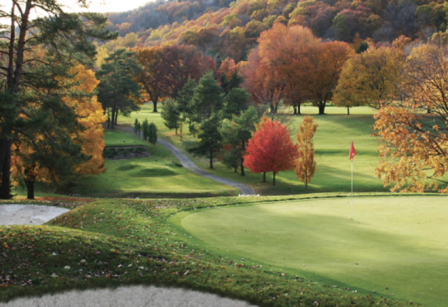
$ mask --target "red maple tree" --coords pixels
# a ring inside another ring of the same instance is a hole
[[[278,122],[267,119],[262,128],[254,133],[253,137],[249,141],[246,150],[248,154],[244,156],[244,161],[243,165],[248,168],[254,173],[261,173],[271,171],[273,172],[273,185],[275,185],[275,175],[280,171],[294,170],[296,162],[298,158],[298,145],[293,143],[291,140],[287,127]]]

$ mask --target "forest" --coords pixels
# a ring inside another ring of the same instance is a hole
[[[230,56],[237,62],[245,60],[262,32],[271,28],[276,21],[289,26],[300,25],[310,28],[314,35],[326,41],[336,40],[348,42],[370,39],[377,43],[389,43],[401,35],[411,38],[425,41],[435,33],[446,31],[446,6],[443,1],[436,2],[425,0],[417,1],[403,0],[343,1],[327,0],[323,1],[313,0],[300,1],[292,0],[241,0],[236,2],[222,1],[161,1],[153,2],[133,11],[109,14],[108,29],[118,31],[120,38],[103,46],[109,51],[121,47],[150,47],[161,43],[193,45],[206,54],[211,56],[218,62]]]

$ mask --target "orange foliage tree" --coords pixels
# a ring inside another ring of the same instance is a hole
[[[314,145],[312,139],[315,132],[318,126],[317,124],[313,123],[313,116],[304,116],[303,121],[300,125],[297,134],[298,145],[299,147],[298,157],[295,170],[296,175],[299,180],[305,183],[305,192],[308,193],[308,185],[311,181],[312,176],[314,175],[317,170],[316,162],[314,160],[314,153],[315,155]]]
[[[281,23],[275,23],[272,29],[262,33],[259,39],[259,48],[252,52],[258,52],[258,56],[250,55],[249,61],[257,62],[257,71],[246,74],[247,78],[267,80],[271,88],[279,88],[283,90],[287,102],[295,107],[299,107],[301,103],[309,101],[319,108],[319,114],[324,114],[326,104],[331,100],[334,88],[336,87],[341,70],[347,59],[351,57],[354,52],[347,43],[339,42],[328,42],[324,43],[318,38],[313,35],[310,29],[299,26],[286,26]],[[250,67],[250,63],[246,66]]]
[[[71,80],[58,80],[59,83],[69,86],[72,91],[86,93],[88,95],[68,96],[61,98],[65,105],[74,110],[77,122],[80,124],[80,128],[68,133],[75,145],[80,147],[80,155],[77,155],[77,148],[71,148],[66,152],[57,150],[50,140],[45,140],[52,137],[47,131],[36,134],[33,140],[27,139],[23,134],[17,137],[12,147],[12,166],[11,170],[15,186],[22,180],[27,187],[29,200],[34,198],[34,185],[36,181],[61,183],[65,174],[58,169],[58,162],[51,159],[55,155],[63,155],[68,159],[76,160],[72,171],[76,174],[87,174],[96,175],[105,172],[103,150],[105,146],[104,141],[103,124],[106,119],[102,105],[96,100],[96,96],[89,96],[95,89],[99,82],[95,77],[94,72],[86,69],[83,65],[79,64],[70,70],[70,74],[76,76]],[[71,149],[75,156],[73,159],[67,155]],[[59,163],[66,163],[65,158]]]
[[[136,79],[143,87],[148,99],[152,101],[154,105],[153,111],[157,113],[157,102],[162,98],[170,97],[176,99],[179,97],[179,93],[183,88],[190,78],[198,82],[204,73],[211,69],[215,69],[216,64],[212,58],[204,55],[192,46],[185,46],[173,45],[171,46],[157,46],[150,48],[138,49],[136,55],[139,63],[142,65],[143,71],[137,75]]]
[[[446,46],[442,47],[432,44],[415,47],[407,58],[404,70],[402,74],[399,94],[392,101],[383,104],[375,118],[374,128],[378,131],[377,135],[382,139],[378,148],[379,156],[379,162],[375,169],[375,175],[383,180],[384,186],[392,185],[391,191],[423,192],[427,189],[431,188],[443,193],[448,193],[448,188],[439,188],[440,183],[447,184],[442,179],[448,167],[448,136],[446,126],[448,122],[448,98],[446,94],[448,90],[448,64],[446,60],[448,56],[448,50]],[[431,110],[432,114],[425,114],[425,110]]]
[[[275,185],[275,175],[280,171],[294,170],[297,158],[298,158],[298,145],[291,141],[287,127],[278,122],[267,119],[260,130],[256,131],[253,136],[249,141],[246,150],[248,154],[244,156],[244,160],[243,165],[248,168],[254,173],[259,173],[271,171],[273,172],[273,185]]]

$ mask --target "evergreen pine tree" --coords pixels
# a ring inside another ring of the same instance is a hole
[[[138,137],[139,127],[139,122],[137,118],[136,117],[134,124],[134,132]]]
[[[147,119],[145,119],[142,125],[142,134],[143,138],[145,141],[148,140],[149,136],[149,124]]]
[[[181,121],[180,112],[179,113],[178,107],[175,101],[171,99],[166,99],[164,105],[163,110],[160,116],[164,119],[164,123],[167,128],[171,129],[175,129],[175,132],[177,136],[177,130]]]
[[[155,146],[157,142],[157,128],[155,124],[151,122],[149,125],[149,142]]]
[[[195,88],[192,102],[192,106],[196,116],[204,121],[211,117],[213,113],[217,113],[222,109],[223,105],[223,93],[222,89],[214,78],[212,69],[201,78],[197,87]]]
[[[212,114],[210,118],[206,120],[202,123],[200,128],[201,132],[198,136],[200,140],[199,145],[195,148],[189,150],[199,154],[205,154],[209,156],[210,165],[210,169],[213,169],[213,157],[215,157],[218,151],[221,146],[222,137],[218,129],[221,123],[219,118],[216,114]]]

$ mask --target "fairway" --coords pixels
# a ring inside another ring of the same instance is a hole
[[[181,221],[182,228],[201,240],[200,245],[230,258],[246,257],[247,262],[254,261],[272,266],[278,273],[279,268],[289,273],[301,275],[316,281],[341,287],[340,283],[353,289],[363,289],[370,292],[374,291],[386,297],[413,301],[432,306],[445,306],[448,299],[448,224],[445,219],[448,214],[447,197],[439,196],[398,196],[394,197],[354,197],[354,220],[350,220],[350,198],[329,198],[262,203],[258,205],[236,206],[197,211],[184,217]]]

